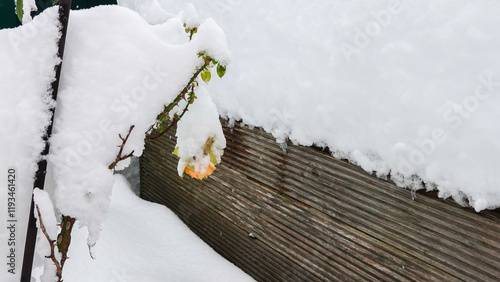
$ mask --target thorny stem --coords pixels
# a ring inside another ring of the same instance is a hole
[[[205,59],[203,65],[195,72],[186,85],[171,103],[167,106],[164,109],[158,116],[157,120],[161,120],[161,116],[167,116],[171,110],[183,99],[185,99],[185,96],[188,92],[190,88],[192,89],[194,85],[193,84],[200,73],[204,71],[210,64],[210,59]],[[181,115],[178,119],[174,119],[171,125],[170,125],[163,131],[158,135],[152,138],[150,135],[146,135],[146,140],[154,140],[166,134],[171,127],[177,123],[179,119],[183,116],[189,106],[192,102],[191,97]],[[151,130],[154,125],[149,129]]]
[[[132,156],[134,152],[134,151],[124,156],[122,155],[124,147],[131,133],[131,132],[135,126],[133,125],[131,125],[127,135],[124,139],[119,133],[119,137],[122,141],[122,144],[118,147],[120,147],[120,149],[118,153],[114,162],[110,164],[108,168],[111,170],[114,169],[119,162],[128,158]]]
[[[161,137],[169,131],[169,129],[176,125],[177,123],[183,116],[188,110],[189,105],[193,103],[195,98],[194,95],[194,92],[191,92],[193,95],[190,96],[189,99],[180,116],[174,118],[171,124],[164,130],[159,134],[158,135],[153,137],[147,136],[145,137],[149,140],[153,140],[157,139]]]

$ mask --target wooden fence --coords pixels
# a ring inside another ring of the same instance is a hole
[[[141,198],[166,205],[173,211],[200,237],[219,253],[259,281],[347,281],[352,280],[375,281],[500,281],[500,217],[497,211],[479,213],[460,207],[451,201],[440,200],[429,193],[417,193],[417,198],[412,201],[410,191],[396,187],[393,183],[376,178],[357,167],[332,157],[329,153],[315,148],[289,145],[286,154],[270,135],[257,128],[253,129],[237,125],[232,129],[224,128],[227,144],[223,158],[212,176],[202,181],[185,176],[182,180],[177,174],[177,157],[172,156],[176,139],[170,136],[147,143],[141,162]]]

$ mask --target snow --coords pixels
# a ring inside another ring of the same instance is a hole
[[[50,238],[57,238],[57,226],[58,222],[54,213],[54,208],[50,196],[46,191],[35,188],[33,194],[35,205],[38,209],[35,208],[35,213],[37,220],[37,226],[40,226],[40,222],[39,220],[37,211],[39,211],[41,216],[44,223],[45,229]]]
[[[41,221],[43,224],[45,231],[51,240],[55,240],[57,239],[59,219],[57,219],[50,195],[46,191],[35,188],[33,192],[33,195],[35,203],[35,217],[37,220],[37,225],[38,229],[41,234],[38,234],[36,243],[36,247],[38,255],[38,259],[41,259],[39,254],[50,255],[51,253],[51,249],[46,237],[41,230]],[[56,273],[56,269],[53,265],[53,261],[42,256],[42,258],[37,264],[46,269],[43,273],[43,281],[52,281]],[[61,257],[59,252],[55,252],[55,255],[59,261]],[[40,211],[41,219],[38,214]]]
[[[186,28],[194,28],[199,26],[200,25],[200,21],[197,13],[194,6],[192,4],[188,4],[179,14],[179,16],[182,22],[186,24]],[[160,6],[160,10],[162,10],[161,8]]]
[[[103,225],[103,231],[98,243],[95,247],[96,260],[90,258],[86,244],[87,232],[84,228],[80,229],[76,228],[72,234],[72,243],[64,271],[65,281],[79,282],[98,281],[120,282],[195,281],[253,281],[250,277],[223,258],[207,245],[198,237],[172,212],[163,206],[142,200],[133,193],[128,183],[122,175],[115,175],[108,218]],[[39,274],[40,268],[33,271]]]
[[[199,171],[203,174],[207,169],[210,163],[210,154],[205,154],[204,149],[204,145],[209,139],[213,142],[209,148],[211,152],[216,158],[217,163],[221,163],[221,156],[226,145],[226,141],[221,127],[217,110],[206,90],[202,88],[197,93],[197,100],[189,109],[185,115],[178,123],[178,127],[176,132],[177,142],[176,146],[178,149],[176,153],[180,159],[178,163],[178,173],[182,178],[185,168],[189,165],[194,166],[195,171]]]
[[[208,87],[219,112],[223,117],[263,128],[274,135],[279,143],[289,140],[294,144],[328,146],[336,157],[345,159],[382,178],[389,176],[400,186],[415,189],[437,189],[441,198],[453,197],[457,202],[474,207],[477,211],[500,207],[500,180],[497,176],[500,147],[497,122],[500,117],[500,57],[499,2],[491,0],[471,1],[459,0],[431,1],[387,0],[365,1],[291,1],[192,0],[200,18],[213,17],[225,32],[232,55],[232,62],[223,80],[214,79]],[[143,3],[142,9],[152,3],[174,13],[184,7],[186,2],[179,0],[157,0]],[[131,6],[132,0],[119,0],[120,5]]]
[[[49,159],[50,170],[55,180],[55,201],[61,213],[77,218],[81,226],[87,226],[89,232],[88,245],[93,246],[98,239],[102,222],[105,218],[113,181],[113,172],[107,168],[115,159],[122,143],[119,135],[126,137],[132,125],[134,125],[123,151],[124,155],[133,151],[135,156],[143,154],[145,133],[154,122],[158,113],[182,90],[196,68],[204,62],[197,56],[202,50],[222,61],[229,60],[223,34],[213,20],[206,20],[200,27],[195,39],[179,45],[165,43],[138,14],[119,6],[102,6],[94,9],[72,12],[68,33],[59,97]],[[128,160],[115,169],[119,170],[128,165]],[[174,19],[174,23],[181,26],[181,21]],[[211,125],[221,127],[216,116],[217,123]],[[200,98],[201,107],[205,104]]]
[[[144,135],[162,108],[172,100],[203,62],[198,53],[203,51],[224,65],[231,63],[223,80],[213,74],[209,86],[200,81],[197,102],[179,125],[179,153],[182,167],[191,157],[201,155],[200,146],[214,137],[211,149],[218,163],[225,145],[216,112],[231,121],[242,120],[244,124],[263,127],[285,147],[287,139],[295,144],[328,146],[336,157],[346,159],[381,178],[391,177],[398,185],[412,189],[438,189],[440,197],[451,197],[461,204],[473,206],[477,211],[500,207],[500,180],[497,176],[497,158],[500,154],[498,122],[500,115],[500,57],[497,50],[500,45],[500,4],[493,0],[467,1],[463,0],[423,1],[394,0],[352,1],[243,1],[239,0],[193,1],[194,6],[179,0],[120,0],[122,7],[106,6],[71,13],[69,28],[49,164],[46,192],[35,192],[49,223],[55,221],[49,210],[79,218],[67,268],[68,282],[89,277],[120,281],[196,280],[245,279],[229,279],[240,272],[197,243],[194,234],[177,232],[186,228],[164,208],[134,199],[122,179],[107,168],[119,152],[118,146],[134,124],[123,153],[139,156],[144,148]],[[0,31],[0,70],[2,103],[0,107],[0,163],[4,172],[0,180],[6,191],[7,172],[10,167],[16,170],[16,257],[21,258],[34,174],[44,144],[41,137],[49,119],[50,100],[47,91],[54,77],[58,34],[55,9],[51,8],[19,28]],[[183,25],[191,28],[199,23],[198,31],[190,42]],[[47,249],[39,232],[38,256],[42,257]],[[53,271],[38,260],[38,275]],[[1,281],[9,281],[6,264],[2,264]],[[93,249],[98,259],[90,260],[85,242]],[[4,228],[0,233],[0,240],[5,243],[10,235]],[[0,193],[1,208],[7,203],[8,193]],[[161,223],[144,220],[153,216],[164,217]],[[7,223],[7,213],[0,213],[0,220]],[[10,252],[4,243],[0,248],[3,254]],[[204,155],[198,165],[211,161]],[[152,245],[140,238],[151,237]],[[117,250],[131,252],[127,256]]]
[[[11,247],[15,248],[16,262],[16,271],[20,270],[27,225],[27,217],[30,207],[36,165],[44,146],[42,140],[42,134],[49,121],[49,97],[48,90],[54,77],[54,66],[58,63],[56,42],[59,35],[57,24],[57,11],[52,9],[47,11],[27,24],[15,29],[0,30],[0,60],[2,64],[0,71],[0,93],[1,97],[0,114],[0,166],[1,172],[0,177],[1,188],[0,199],[0,220],[4,227],[8,220],[7,203],[9,197],[7,187],[7,171],[11,168],[15,170],[15,190],[14,197],[16,205],[13,219],[17,220],[15,234],[15,245],[8,246],[6,242],[10,236],[5,227],[0,228],[0,253],[4,256]],[[0,281],[13,281],[8,279],[14,275],[7,272],[7,266],[2,259],[0,270]]]
[[[83,244],[86,257],[101,249],[93,249],[100,236],[103,222],[107,217],[112,188],[115,181],[114,172],[108,168],[117,157],[123,138],[128,137],[122,155],[140,156],[144,147],[145,133],[155,121],[158,114],[185,86],[197,68],[203,64],[203,59],[197,54],[204,53],[225,64],[231,61],[223,32],[211,18],[202,22],[194,39],[189,41],[180,16],[173,16],[170,21],[158,26],[151,26],[135,12],[119,6],[103,6],[97,8],[71,12],[59,93],[50,150],[45,191],[36,190],[35,197],[52,240],[56,238],[56,219],[64,215],[77,218],[76,230],[85,238],[71,245]],[[0,142],[1,162],[4,172],[16,170],[17,186],[16,202],[20,203],[16,215],[18,219],[15,255],[17,259],[16,275],[8,274],[5,263],[0,277],[2,281],[17,281],[20,272],[27,218],[36,165],[44,145],[41,137],[49,119],[49,110],[54,104],[46,92],[54,78],[54,66],[59,62],[56,56],[59,33],[56,20],[58,8],[51,8],[20,28],[0,31],[1,58],[3,62],[1,91],[4,102],[0,108],[3,127]],[[206,89],[201,85],[194,90],[201,96],[190,116],[198,113],[203,114],[204,130],[216,141],[210,151],[216,151],[219,162],[225,143],[218,115]],[[230,277],[233,266],[224,267],[218,272],[197,270],[198,262],[189,267],[178,261],[170,267],[164,267],[165,260],[158,256],[158,262],[173,277],[182,277],[186,271],[197,280],[211,277],[209,273]],[[45,257],[49,248],[43,233],[38,231],[36,263],[43,281],[52,281],[55,268]],[[189,246],[194,237],[185,235],[187,246],[178,246],[184,250],[193,249],[185,255],[203,257],[199,262],[215,268],[222,259],[206,255],[208,247]],[[180,15],[194,25],[196,14],[192,7]],[[190,117],[192,123],[185,126],[184,132],[197,131],[196,118]],[[148,237],[155,232],[162,237],[162,230],[157,231],[146,225]],[[130,159],[120,163],[114,170],[125,168],[130,163]],[[180,141],[179,146],[190,152],[195,150]],[[6,241],[11,234],[2,230],[0,236]],[[78,276],[86,279],[85,269],[80,268]],[[8,255],[7,244],[2,244],[2,250]],[[3,174],[3,185],[7,185],[7,174]],[[7,203],[6,192],[2,197],[3,203]],[[2,213],[2,219],[7,222],[6,213]],[[101,267],[109,270],[110,264]],[[180,32],[185,36],[183,41]]]
[[[156,0],[132,0],[122,5],[135,11],[145,19],[149,23],[153,25],[156,24],[160,24],[164,23],[166,18],[172,17],[176,15],[161,8],[159,4]]]

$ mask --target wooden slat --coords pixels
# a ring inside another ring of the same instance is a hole
[[[315,281],[360,280],[434,281],[473,280],[493,281],[500,276],[500,263],[496,258],[500,253],[500,221],[497,212],[476,214],[453,203],[420,194],[414,202],[409,191],[397,187],[390,182],[375,178],[357,167],[333,158],[330,154],[314,148],[289,145],[286,154],[270,135],[260,130],[237,126],[232,129],[225,128],[227,147],[221,163],[211,177],[205,181],[194,180],[186,176],[181,181],[176,172],[177,159],[171,154],[175,145],[175,138],[163,138],[158,141],[148,142],[141,162],[141,194],[143,198],[167,205],[197,234],[216,250],[259,281]],[[248,233],[253,233],[258,239],[249,238]]]
[[[187,195],[171,195],[166,198],[166,202],[170,205],[178,207],[177,212],[192,229],[199,236],[203,238],[216,250],[223,255],[230,256],[232,262],[241,267],[246,266],[245,270],[251,274],[259,273],[263,276],[264,280],[272,281],[271,273],[277,273],[282,277],[297,277],[294,273],[290,272],[283,268],[280,264],[282,260],[279,253],[274,253],[267,248],[259,241],[252,242],[252,240],[242,229],[228,228],[226,222],[207,207],[195,199]],[[245,249],[251,249],[256,251],[248,252],[234,252],[233,246],[239,246]],[[221,242],[222,240],[226,243],[214,245],[211,242]],[[153,194],[151,195],[146,195],[146,197],[156,197],[159,195]]]

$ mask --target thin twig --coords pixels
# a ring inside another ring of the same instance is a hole
[[[132,131],[135,126],[133,125],[131,125],[127,135],[124,139],[119,133],[119,137],[122,141],[122,144],[118,147],[120,147],[120,149],[118,153],[114,162],[110,164],[108,168],[111,170],[114,169],[119,162],[128,158],[132,156],[134,152],[134,151],[124,156],[122,156],[123,150],[126,143]]]
[[[46,258],[50,258],[53,262],[56,267],[56,274],[58,278],[58,281],[61,282],[62,280],[62,267],[58,260],[55,257],[55,244],[53,244],[57,241],[51,239],[46,230],[44,225],[40,211],[38,205],[35,205],[40,223],[40,228],[45,236],[49,244],[51,252],[50,256],[46,256]]]

